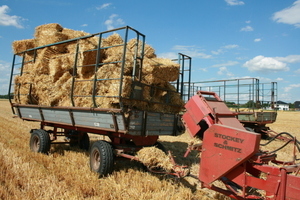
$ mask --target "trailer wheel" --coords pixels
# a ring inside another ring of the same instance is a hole
[[[105,176],[109,174],[113,171],[114,160],[114,156],[112,146],[108,142],[104,141],[96,141],[92,146],[90,152],[90,167],[92,171],[96,172],[101,176]]]
[[[31,151],[41,153],[48,154],[48,153],[50,149],[50,143],[51,143],[49,135],[45,130],[41,129],[36,129],[32,131],[30,141],[30,147]]]

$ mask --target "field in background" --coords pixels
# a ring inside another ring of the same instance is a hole
[[[176,199],[230,199],[204,189],[200,190],[197,185],[197,181],[190,178],[179,180],[166,176],[153,174],[143,171],[143,168],[137,162],[126,160],[117,160],[114,173],[107,177],[98,179],[97,175],[89,170],[89,158],[88,153],[66,145],[52,145],[51,151],[50,155],[46,155],[34,153],[29,150],[29,131],[33,128],[39,128],[39,123],[23,121],[17,118],[13,118],[9,104],[7,100],[0,100],[0,199],[92,199],[112,199],[116,200],[139,199],[167,199],[171,200]],[[180,164],[191,166],[191,170],[194,175],[198,172],[198,165],[199,161],[196,152],[191,153],[188,158],[182,158],[188,144],[191,140],[187,133],[177,137],[163,136],[160,140],[167,150],[171,150],[175,156],[175,160]],[[276,122],[269,127],[278,132],[288,132],[300,138],[300,112],[278,112],[278,117]],[[290,150],[286,148],[278,155],[285,159]],[[92,140],[103,139],[103,136],[90,135]],[[284,143],[280,141],[276,141],[270,148],[274,148]]]

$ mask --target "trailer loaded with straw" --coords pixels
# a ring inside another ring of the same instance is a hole
[[[13,111],[22,119],[40,122],[40,129],[31,130],[30,148],[35,152],[49,153],[51,144],[62,143],[78,144],[82,148],[88,150],[90,141],[87,133],[109,136],[110,142],[98,141],[91,147],[91,169],[105,175],[111,171],[115,152],[132,154],[143,147],[161,145],[157,142],[159,135],[177,135],[178,113],[183,109],[183,102],[177,88],[180,69],[180,60],[185,59],[185,55],[180,55],[176,62],[169,59],[157,57],[153,48],[145,43],[145,35],[128,26],[95,34],[91,34],[64,28],[58,24],[47,24],[36,27],[34,39],[15,41],[13,45],[14,53],[9,93],[12,94],[10,100]],[[63,141],[58,139],[60,136],[64,137]],[[100,159],[106,162],[99,162]]]

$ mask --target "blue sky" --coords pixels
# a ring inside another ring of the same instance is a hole
[[[7,94],[11,63],[13,55],[11,45],[13,41],[33,38],[34,30],[36,26],[49,23],[58,23],[67,29],[82,30],[89,33],[95,33],[128,25],[146,35],[146,42],[154,48],[158,57],[177,58],[177,52],[183,53],[192,57],[192,81],[201,81],[243,78],[258,78],[262,83],[278,82],[278,100],[290,103],[300,100],[300,0],[189,0],[185,1],[175,0],[156,0],[148,1],[126,0],[97,1],[93,0],[0,0],[0,94]]]

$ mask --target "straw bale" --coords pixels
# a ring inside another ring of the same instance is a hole
[[[78,44],[79,46],[78,59],[76,65],[77,63],[77,72],[80,77],[86,79],[91,78],[93,75],[95,71],[95,67],[97,54],[97,47],[96,42],[95,42],[90,38],[86,38],[88,39],[80,40]],[[71,43],[67,45],[67,49],[69,53],[73,55],[72,59],[75,60],[75,56],[77,45],[77,43]],[[100,57],[99,62],[102,62],[102,58]],[[100,54],[100,56],[104,56],[103,54]]]
[[[52,80],[50,76],[46,74],[40,74],[39,76],[35,76],[34,78],[33,85],[35,92],[31,92],[35,95],[33,96],[39,97],[37,98],[38,102],[38,105],[51,105],[51,101],[53,94],[54,93],[56,92],[53,83],[52,85]]]
[[[36,104],[42,105],[59,106],[72,106],[70,95],[72,84],[72,78],[74,73],[76,80],[74,87],[74,106],[81,107],[94,107],[92,97],[94,89],[96,94],[95,100],[98,107],[109,108],[118,108],[120,101],[126,106],[133,108],[163,112],[176,112],[172,106],[166,106],[165,101],[169,98],[170,104],[181,105],[180,98],[177,94],[169,91],[154,89],[146,85],[140,85],[143,92],[139,99],[131,99],[133,83],[133,81],[137,81],[138,70],[142,63],[134,60],[134,51],[138,50],[138,57],[141,52],[142,42],[135,39],[130,40],[127,44],[126,49],[126,55],[124,55],[124,42],[122,37],[117,34],[113,34],[106,38],[102,39],[100,56],[97,60],[97,52],[99,40],[99,36],[93,36],[63,44],[58,48],[50,46],[38,50],[35,63],[31,62],[24,65],[23,71],[27,72],[33,82],[31,99],[34,98]],[[176,80],[179,73],[179,65],[168,59],[156,58],[155,51],[151,46],[146,44],[142,75],[141,83],[162,87],[169,87],[168,82]],[[37,27],[35,33],[35,39],[21,42],[15,42],[15,49],[26,49],[30,42],[36,41],[38,46],[69,39],[81,37],[90,35],[87,33],[63,28],[58,24],[50,24]],[[29,85],[24,82],[21,78],[16,78],[15,82],[18,82],[22,89],[16,88],[16,92],[27,94],[29,93]],[[16,99],[20,102],[30,103],[34,102],[24,95],[23,99]],[[34,59],[31,55],[26,55],[25,60]],[[119,97],[121,80],[122,82],[122,90]],[[133,73],[134,63],[137,71]],[[98,79],[94,88],[94,79]],[[123,72],[123,78],[121,77],[122,71],[122,67],[124,67]],[[77,55],[77,63],[74,62]],[[78,71],[73,72],[74,68]],[[27,77],[24,73],[22,76]],[[172,87],[170,90],[175,91]],[[98,59],[99,65],[96,62]]]
[[[74,60],[74,54],[61,54],[58,56],[54,56],[50,59],[49,64],[49,73],[53,78],[53,82],[54,82],[60,78],[62,76],[67,73],[72,75],[73,74]]]
[[[184,105],[184,103],[180,95],[180,93],[179,95],[176,91],[176,89],[171,83],[167,82],[166,83],[165,87],[171,92],[168,92],[170,95],[171,102],[177,105],[182,106]]]
[[[75,107],[94,107],[93,102],[91,97],[74,97],[74,101]]]
[[[55,55],[56,53],[57,52],[52,49],[53,48],[47,47],[39,51],[35,64],[34,62],[33,70],[32,68],[34,74],[38,76],[44,74],[49,74],[49,63],[51,56]]]
[[[66,73],[55,83],[57,88],[64,93],[61,94],[58,104],[56,105],[58,106],[72,106],[70,94],[72,85],[72,80],[71,76],[68,75],[68,73]]]
[[[111,47],[104,50],[104,54],[103,59],[104,57],[103,63],[107,63],[118,62],[116,63],[115,63],[115,67],[121,67],[124,54],[124,46],[115,46],[124,44],[124,42],[122,38],[119,34],[113,34],[103,40],[102,45],[102,47]],[[126,49],[125,59],[124,68],[124,73],[128,75],[133,72],[132,71],[134,59],[134,56],[130,49]]]
[[[162,79],[157,77],[153,74],[149,73],[150,74],[143,74],[142,76],[145,83],[148,84],[153,85],[151,84],[156,85],[161,84],[166,82],[167,81],[163,80]]]
[[[36,39],[24,39],[26,40],[22,40],[14,41],[12,45],[13,50],[14,54],[16,54],[36,47]],[[33,51],[29,51],[31,52],[27,52],[31,55],[35,52]]]
[[[131,84],[132,82],[131,77],[125,76],[124,78],[123,76],[122,86],[121,97],[125,97],[129,98],[131,93]],[[120,80],[113,80],[109,85],[108,93],[106,93],[106,96],[114,96],[119,95],[120,85]]]
[[[61,32],[63,31],[63,27],[60,24],[56,23],[48,23],[50,24],[46,24],[38,26],[35,29],[35,35],[34,33],[35,38],[39,38],[41,34],[42,35],[51,35],[53,33],[57,32]]]
[[[47,24],[36,27],[34,37],[35,35],[36,41],[36,46],[42,46],[46,45],[63,41],[68,39],[68,37],[66,34],[62,33],[63,27],[60,25],[56,23],[50,23],[52,24]],[[65,53],[66,51],[66,44],[59,44],[61,45],[57,45],[50,47],[62,53]]]
[[[31,73],[34,68],[34,63],[33,62],[29,62],[23,65],[23,73]]]
[[[59,78],[60,77],[64,74],[64,71],[62,69],[62,59],[59,57],[55,57],[57,58],[52,58],[49,62],[49,75],[53,78],[53,82],[56,82]]]
[[[115,33],[111,35],[106,38],[104,38],[101,44],[101,47],[109,47],[119,45],[123,44],[124,42],[122,38],[119,34]],[[107,49],[109,50],[111,48]]]
[[[78,79],[74,84],[74,95],[92,95],[93,85],[93,80],[80,80]]]
[[[108,97],[103,100],[112,104],[115,103],[119,103],[119,98],[118,98],[120,90],[120,81],[122,80],[118,79],[120,80],[107,80],[99,81],[97,85],[98,92],[97,95],[99,96],[103,96]],[[131,84],[132,82],[131,77],[125,76],[123,78],[122,84],[123,82],[121,94],[120,96],[124,98],[129,98],[131,93]],[[99,89],[101,88],[106,88],[104,89]]]
[[[143,148],[137,152],[137,157],[139,160],[141,162],[146,166],[151,169],[161,168],[169,172],[172,170],[174,165],[173,164],[170,158],[161,150],[155,147],[145,147]]]
[[[70,89],[65,87],[69,87],[68,86],[69,83],[70,85],[69,80],[73,79],[72,78],[72,74],[67,72],[65,73],[61,76],[59,78],[55,83],[55,87],[56,87],[61,90],[66,91],[64,90]],[[69,86],[70,87],[71,87],[71,85]]]
[[[179,94],[176,91],[175,87],[168,82],[166,82],[158,85],[157,86],[164,89],[162,89],[156,88],[153,96],[152,97],[151,102],[149,105],[150,110],[160,112],[164,112],[177,113],[181,111],[184,105],[184,103],[181,98]],[[165,106],[167,101],[169,106]]]
[[[17,103],[22,104],[30,104],[30,95],[29,97],[30,91],[30,86],[33,82],[34,77],[30,74],[24,74],[21,76],[17,75],[14,80],[15,87],[14,88],[14,99]]]
[[[49,32],[49,34],[41,35],[37,38],[37,46],[42,46],[46,45],[63,41],[68,39],[67,35],[64,34],[60,32],[56,32],[52,33]],[[67,52],[66,43],[63,43],[58,45],[52,46],[50,47],[62,53],[66,53]]]
[[[42,59],[41,58],[48,60],[57,55],[60,55],[60,52],[57,51],[52,48],[48,47],[45,47],[45,48],[38,50],[38,59]]]
[[[87,51],[92,49],[96,49],[98,44],[98,38],[96,37],[92,37],[94,38],[90,38],[80,39],[80,40],[67,43],[67,49],[69,53],[75,53],[77,49],[77,45],[79,45],[79,52],[82,52]],[[69,39],[71,39],[70,37]]]
[[[87,51],[97,48],[99,40],[99,37],[95,36],[94,36],[92,37],[91,37],[79,40],[79,42],[75,41],[71,42],[68,43],[66,47],[68,52],[71,53],[75,53],[77,48],[77,45],[79,45],[79,52],[84,55],[81,56],[85,57],[86,56],[90,58],[94,58],[93,62],[94,61],[96,60],[96,51],[92,52],[94,53],[86,52]],[[66,35],[68,38],[69,39],[73,39],[81,37],[90,35],[91,34],[82,31],[78,31],[70,29],[64,28],[62,31],[62,33]],[[91,55],[92,53],[92,57]]]
[[[103,44],[102,42],[103,47],[107,47],[114,46],[116,47],[112,47],[104,50],[104,57],[103,63],[114,63],[116,68],[117,67],[122,67],[123,64],[124,66],[124,74],[129,76],[132,72],[134,61],[134,55],[132,51],[128,48],[126,50],[124,63],[122,62],[124,57],[124,45],[123,47],[124,42],[121,36],[117,34],[114,34],[108,37],[109,38],[104,39]],[[121,46],[116,46],[114,45],[123,45]]]
[[[156,78],[161,79],[165,81],[175,81],[178,79],[179,73],[179,64],[173,62],[169,59],[163,58],[154,58],[150,59],[146,58],[144,59],[143,68],[143,74],[146,75],[150,74]]]
[[[62,33],[68,36],[68,39],[72,39],[85,36],[90,35],[90,34],[83,31],[78,31],[66,28],[63,28],[62,31]]]
[[[92,77],[94,75],[95,71],[95,67],[96,63],[95,64],[97,51],[85,51],[87,52],[82,52],[79,56],[77,66],[77,72],[81,78],[87,79]]]
[[[111,66],[111,69],[109,70],[113,70],[120,69],[119,71],[121,72],[121,68],[123,64],[122,62],[123,56],[123,50],[120,50],[120,48],[116,48],[113,50],[116,50],[115,54],[109,55],[104,61],[103,59],[103,63],[111,63],[109,64],[105,64]],[[133,55],[129,52],[126,52],[126,56],[124,62],[124,75],[131,75],[132,73],[134,61]],[[115,63],[116,62],[118,63]]]
[[[131,39],[127,44],[127,48],[131,50],[133,52],[137,51],[139,54],[142,50],[142,44],[143,42],[139,40],[135,39]],[[147,44],[145,44],[144,47],[144,56],[148,58],[154,58],[156,57],[155,50],[153,47]],[[140,54],[137,55],[140,56]]]
[[[45,92],[45,86],[44,84],[36,85],[36,88],[38,96],[42,98],[39,99],[39,105],[58,106],[63,106],[59,104],[63,103],[60,101],[63,99],[65,100],[63,101],[68,101],[70,97],[71,80],[70,78],[71,76],[66,73],[68,75],[66,75],[60,78],[64,79],[64,84],[59,84],[63,82],[62,81],[61,79],[59,83],[59,81],[51,86],[51,90],[49,90],[49,86],[46,86],[47,88]],[[47,79],[49,80],[44,81],[46,85],[46,83],[50,84],[51,79]],[[67,89],[62,89],[64,88],[69,88]],[[70,106],[71,106],[71,104],[67,105]]]
[[[93,80],[89,81],[75,82],[74,93],[74,102],[76,107],[94,107],[92,96],[93,90]],[[98,107],[102,107],[99,104],[98,102]],[[98,99],[97,97],[96,100]]]
[[[37,38],[36,36],[37,45],[40,46],[41,46],[54,43],[63,41],[68,39],[68,36],[61,32],[47,32],[47,34],[40,34]]]

